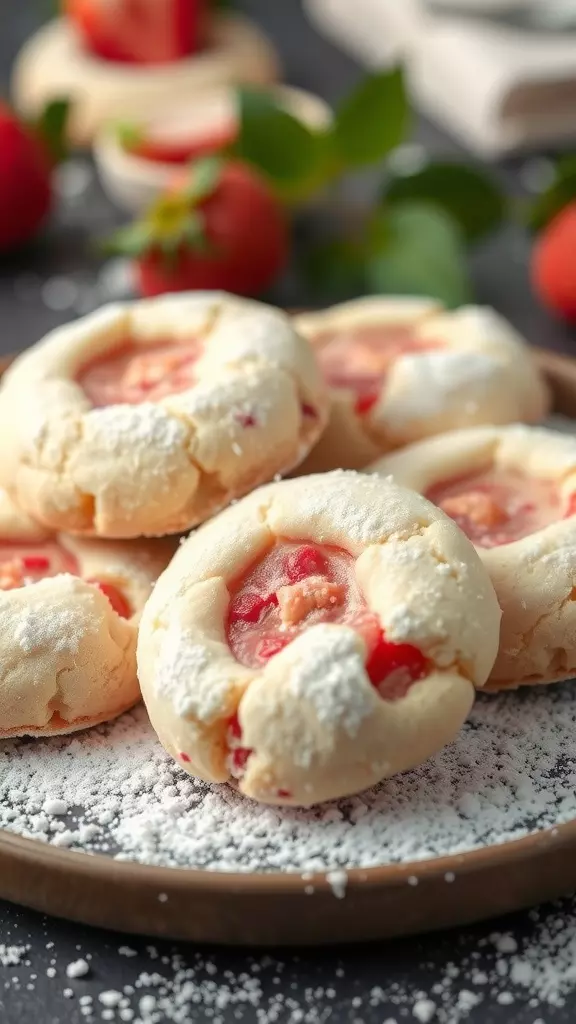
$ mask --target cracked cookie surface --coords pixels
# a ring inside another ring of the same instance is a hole
[[[454,737],[472,706],[474,686],[482,686],[490,672],[498,645],[499,610],[493,588],[472,545],[444,514],[423,498],[383,480],[343,471],[263,486],[196,531],[181,547],[154,589],[143,614],[137,651],[142,692],[154,727],[167,751],[190,773],[211,782],[233,781],[245,795],[266,803],[308,805],[358,791],[422,761]]]
[[[0,454],[0,481],[28,513],[48,527],[93,536],[117,538],[171,534],[198,524],[235,498],[299,463],[321,434],[327,418],[327,396],[310,347],[294,330],[286,314],[269,306],[219,293],[190,293],[110,306],[56,331],[20,357],[6,373],[0,389],[0,427],[13,441]]]
[[[90,541],[48,531],[17,509],[5,493],[0,490],[0,737],[25,735],[40,736],[68,733],[114,718],[141,699],[136,672],[136,638],[140,612],[159,573],[164,569],[175,547],[168,541],[132,543]]]
[[[488,683],[489,690],[531,684],[551,683],[572,677],[576,672],[576,439],[551,430],[514,425],[457,431],[411,446],[370,466],[370,471],[393,476],[396,482],[424,493],[454,519],[475,544],[493,582],[503,613],[499,653]]]
[[[311,341],[331,392],[332,404],[328,427],[300,470],[306,473],[341,467],[361,469],[385,452],[443,431],[487,423],[535,422],[543,418],[549,402],[546,389],[520,335],[491,308],[465,307],[448,313],[429,299],[367,297],[314,313],[299,315],[294,320],[297,330]]]

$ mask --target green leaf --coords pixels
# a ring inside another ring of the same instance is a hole
[[[47,103],[35,124],[35,132],[42,140],[54,164],[61,162],[68,155],[68,148],[66,134],[71,106],[71,102],[65,98],[58,98]]]
[[[325,148],[323,134],[314,132],[283,108],[271,94],[254,88],[244,86],[237,89],[239,107],[239,136],[235,148],[236,155],[255,166],[281,188],[299,186],[316,173],[320,164],[324,160]]]
[[[405,89],[403,69],[398,67],[367,76],[337,110],[334,131],[334,143],[339,159],[345,167],[360,166],[378,161],[402,142],[408,126],[409,108]]]
[[[567,205],[576,199],[576,156],[567,156],[560,159],[557,164],[555,178],[550,187],[543,192],[534,202],[528,212],[528,223],[530,228],[535,231],[541,230]]]
[[[102,248],[107,255],[121,255],[136,258],[144,254],[153,247],[153,232],[151,226],[145,221],[140,221],[119,229],[109,238],[103,241]]]
[[[141,127],[133,123],[127,122],[121,122],[114,125],[114,132],[119,145],[124,149],[130,151],[136,149],[144,140],[144,133]]]
[[[185,188],[185,194],[190,203],[197,204],[213,194],[220,180],[225,162],[220,157],[207,157],[193,162],[190,166],[190,179]]]
[[[425,295],[438,299],[451,308],[469,300],[470,292],[463,235],[457,222],[446,212],[432,204],[404,202],[380,211],[375,219],[371,235],[375,240],[366,268],[367,286],[376,293]]]
[[[394,178],[385,188],[383,197],[386,204],[413,200],[431,202],[445,210],[457,221],[468,241],[474,241],[498,227],[506,213],[506,199],[491,177],[481,171],[467,165],[445,162],[431,164],[412,174]]]

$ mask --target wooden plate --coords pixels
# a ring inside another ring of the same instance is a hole
[[[144,866],[65,850],[0,831],[0,897],[56,916],[116,930],[204,942],[269,945],[328,943],[383,938],[468,923],[515,910],[564,894],[576,888],[576,819],[558,827],[541,830],[522,839],[458,855],[410,863],[349,871],[345,898],[339,899],[323,874],[304,880],[297,874],[242,874]],[[535,358],[551,383],[557,413],[576,417],[576,360],[537,350]],[[456,876],[450,885],[445,880],[449,872]],[[304,892],[312,884],[313,896]]]

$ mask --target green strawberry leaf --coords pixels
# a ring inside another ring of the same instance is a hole
[[[377,293],[426,295],[438,299],[450,308],[469,301],[470,291],[463,234],[457,222],[445,210],[428,203],[406,201],[381,210],[377,214],[371,229],[371,253],[367,259],[366,282],[369,289]]]
[[[184,193],[189,203],[196,205],[213,194],[220,180],[224,166],[224,161],[218,157],[208,157],[193,162],[190,166],[190,179],[185,188]]]
[[[152,226],[146,221],[139,221],[118,229],[113,235],[103,241],[102,250],[108,255],[122,255],[132,258],[136,258],[145,255],[154,245]]]
[[[131,151],[137,148],[143,142],[145,137],[143,129],[139,126],[133,123],[127,122],[119,122],[114,125],[113,129],[118,143],[124,150]]]
[[[457,221],[468,241],[474,241],[498,227],[506,214],[506,201],[504,195],[491,177],[482,171],[466,165],[447,162],[439,162],[431,164],[412,174],[394,178],[384,187],[383,200],[386,205],[409,200],[430,202],[444,210]]]
[[[239,137],[234,149],[236,155],[243,160],[254,165],[280,189],[298,186],[315,175],[325,156],[324,133],[314,132],[283,108],[271,94],[255,88],[243,86],[237,89],[239,109]]]
[[[409,110],[402,67],[392,69],[367,76],[352,93],[338,108],[333,131],[335,152],[344,168],[360,166],[378,161],[402,142],[408,126]]]
[[[558,160],[555,170],[555,178],[550,187],[538,196],[529,209],[527,218],[529,227],[534,231],[538,231],[545,227],[564,207],[576,199],[576,156],[568,155]]]
[[[71,101],[65,98],[60,98],[48,102],[42,111],[34,126],[35,132],[41,139],[54,165],[61,162],[68,156],[68,147],[66,135],[71,107]]]

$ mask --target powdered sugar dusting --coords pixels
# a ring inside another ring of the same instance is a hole
[[[484,353],[472,351],[445,350],[401,356],[390,373],[391,386],[396,374],[404,383],[402,390],[402,407],[397,409],[398,416],[422,418],[441,414],[445,409],[447,398],[473,386],[475,394],[487,393],[502,370],[497,360]]]
[[[240,796],[230,785],[207,785],[191,778],[162,751],[141,707],[111,725],[73,736],[31,741],[15,740],[0,742],[0,825],[22,835],[88,852],[100,851],[121,859],[168,866],[193,866],[215,871],[267,871],[325,872],[397,862],[411,862],[504,842],[576,817],[576,771],[573,764],[573,739],[576,720],[576,694],[570,684],[554,688],[480,698],[458,739],[419,768],[384,782],[363,794],[309,810],[261,806]],[[42,809],[47,799],[64,801],[71,808],[66,816],[49,815]]]
[[[107,443],[112,450],[126,450],[127,446],[146,444],[158,450],[166,452],[183,445],[187,435],[186,428],[177,418],[169,415],[159,406],[153,403],[142,403],[137,406],[123,405],[115,405],[91,410],[85,417],[85,434],[90,441],[99,440],[103,445]]]
[[[65,602],[60,602],[60,608],[54,605],[54,579],[41,580],[35,584],[36,604],[25,606],[13,600],[13,592],[0,592],[0,631],[6,636],[11,636],[24,653],[31,654],[44,649],[74,655],[78,652],[80,641],[88,631],[97,632],[99,624],[86,607],[78,603],[75,591],[76,581],[72,578],[62,575],[58,580],[58,597],[62,596],[72,603],[68,608]],[[46,615],[46,606],[51,608],[50,614]]]
[[[195,642],[191,634],[182,630],[176,624],[165,631],[161,644],[155,672],[155,685],[158,694],[170,700],[176,714],[184,718],[191,715],[202,721],[209,722],[222,712],[230,687],[230,673],[220,673],[218,661],[205,645]]]
[[[291,668],[289,679],[290,688],[294,696],[310,701],[319,722],[334,728],[342,728],[352,737],[357,734],[360,724],[374,709],[374,691],[365,680],[364,660],[366,655],[354,631],[330,625],[317,625],[293,644],[292,651],[299,656]]]

